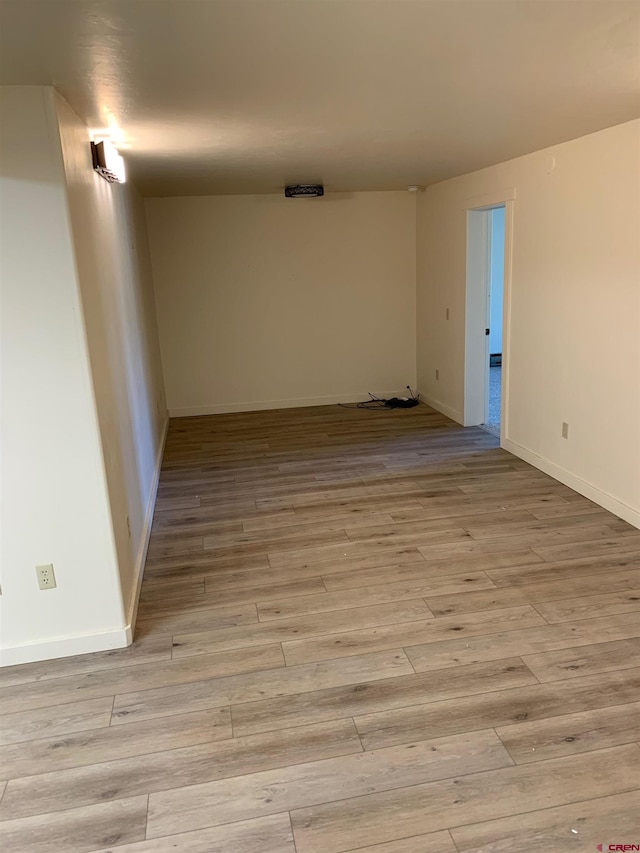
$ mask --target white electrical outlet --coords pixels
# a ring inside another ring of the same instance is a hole
[[[562,438],[567,439],[568,439],[569,431],[569,426],[567,422],[562,422]]]
[[[54,571],[53,564],[48,564],[46,565],[36,566],[36,572],[38,580],[38,585],[41,590],[52,589],[57,587]]]

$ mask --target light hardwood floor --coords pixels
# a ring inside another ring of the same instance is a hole
[[[640,841],[640,532],[510,454],[481,429],[463,429],[423,405],[408,411],[367,411],[333,407],[190,418],[171,422],[141,598],[135,643],[130,649],[5,669],[1,672],[0,849],[5,853],[403,853],[558,853]]]

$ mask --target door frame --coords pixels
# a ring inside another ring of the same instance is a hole
[[[464,205],[466,220],[466,287],[465,310],[464,406],[463,415],[464,426],[476,426],[486,422],[489,388],[489,337],[485,332],[489,319],[487,315],[490,290],[491,231],[490,211],[498,207],[505,207],[505,241],[503,299],[503,355],[501,380],[501,410],[500,443],[502,447],[509,436],[509,409],[513,236],[513,224],[516,192],[514,187],[494,193],[467,199]]]

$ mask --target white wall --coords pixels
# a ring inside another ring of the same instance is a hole
[[[294,200],[272,195],[149,199],[146,203],[163,366],[170,413],[179,415],[337,402],[366,398],[368,392],[397,392],[415,381],[415,196],[405,192],[331,194],[319,199]]]
[[[640,122],[635,121],[430,187],[418,200],[418,373],[420,390],[437,406],[462,421],[464,394],[466,211],[515,188],[508,400],[508,433],[504,446],[640,526],[640,193],[638,149]],[[561,421],[569,422],[569,440],[561,439]],[[440,365],[440,380],[436,383],[433,366]]]
[[[143,201],[132,184],[109,184],[92,170],[88,129],[59,95],[56,100],[72,230],[100,430],[127,622],[131,625],[151,524],[165,427],[167,420]]]
[[[503,316],[504,253],[505,245],[505,207],[500,207],[491,211],[490,285],[490,354],[502,354]]]
[[[52,90],[35,87],[5,87],[0,90],[1,189],[0,228],[2,302],[1,325],[2,396],[1,401],[1,630],[4,663],[19,662],[100,647],[107,648],[123,640],[124,617],[106,485],[69,227],[62,162]],[[53,562],[58,584],[55,590],[39,591],[34,566]]]
[[[2,91],[2,417],[1,616],[2,662],[8,664],[117,647],[129,643],[137,588],[149,530],[166,418],[143,207],[134,187],[109,185],[92,171],[88,130],[52,88],[8,87]],[[55,590],[39,591],[34,566],[53,562],[58,585]]]

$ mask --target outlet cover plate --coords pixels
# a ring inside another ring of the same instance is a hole
[[[36,572],[38,580],[39,589],[42,590],[53,589],[57,587],[53,565],[54,564],[45,564],[47,565],[36,566]]]

